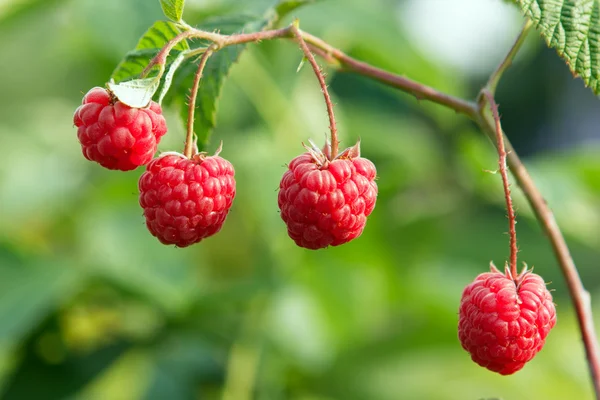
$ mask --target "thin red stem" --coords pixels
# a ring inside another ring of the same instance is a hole
[[[221,48],[230,45],[249,43],[254,43],[259,42],[263,40],[268,40],[285,37],[290,37],[292,34],[292,30],[291,26],[289,27],[273,30],[262,31],[251,33],[236,34],[229,36],[223,36],[224,40],[220,43]]]
[[[593,386],[596,395],[596,399],[600,400],[600,350],[595,329],[590,296],[589,292],[585,289],[564,237],[547,202],[542,195],[518,155],[512,147],[509,140],[505,138],[505,143],[508,150],[507,161],[518,184],[522,190],[551,245],[564,277],[575,309]],[[480,118],[477,122],[484,132],[491,138],[495,138],[496,133],[493,119],[483,113],[484,104],[482,102],[480,112]]]
[[[506,162],[507,154],[505,148],[504,137],[501,126],[497,103],[496,103],[492,94],[487,90],[483,92],[486,97],[490,106],[495,125],[497,147],[499,158],[499,170],[502,178],[509,224],[510,250],[510,270],[514,280],[517,276],[517,255],[518,251],[516,233],[516,218],[512,201]]]
[[[340,50],[330,45],[323,40],[306,32],[302,32],[303,39],[310,45],[321,50],[327,55],[326,60],[335,59],[341,66],[341,70],[352,72],[374,79],[386,85],[396,88],[413,95],[419,100],[427,100],[447,107],[465,115],[474,120],[477,118],[477,108],[474,103],[443,93],[431,87],[402,76],[386,71],[351,57]]]
[[[158,65],[162,67],[166,64],[167,57],[172,49],[183,40],[188,38],[193,37],[195,32],[189,30],[180,33],[169,41],[163,46],[159,52],[149,63],[139,76],[143,79],[150,71],[154,66]]]
[[[193,156],[195,139],[194,138],[194,121],[195,107],[198,90],[205,66],[209,58],[213,54],[213,50],[210,46],[201,56],[198,68],[194,78],[193,84],[190,95],[189,103],[187,127],[187,134],[185,143],[184,154],[187,158],[191,158]]]
[[[253,33],[228,35],[222,35],[217,33],[204,31],[193,28],[180,33],[169,41],[161,48],[159,52],[149,63],[140,75],[141,78],[145,77],[150,71],[152,67],[158,65],[163,66],[167,63],[167,58],[173,48],[182,41],[186,39],[204,39],[213,42],[214,46],[214,51],[227,46],[256,42],[263,40],[270,40],[278,38],[287,37],[291,35],[291,28],[287,27],[281,29],[255,32]]]
[[[294,24],[291,29],[306,57],[310,63],[319,82],[324,96],[330,123],[331,141],[331,159],[334,159],[338,153],[339,143],[337,135],[337,128],[333,109],[333,105],[331,100],[323,74],[312,53],[304,40],[300,31]]]

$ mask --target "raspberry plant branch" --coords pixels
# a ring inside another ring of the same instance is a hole
[[[499,170],[502,178],[509,224],[510,256],[510,269],[513,281],[518,277],[517,266],[517,255],[518,251],[516,235],[516,218],[511,196],[510,184],[508,177],[506,160],[507,154],[505,149],[504,138],[502,131],[499,113],[497,104],[494,99],[492,94],[487,90],[483,90],[482,93],[486,98],[490,106],[495,125],[495,131],[496,145],[499,156]]]
[[[198,90],[205,66],[213,51],[212,47],[209,47],[201,56],[198,68],[194,78],[193,85],[191,89],[189,103],[187,127],[187,132],[185,144],[184,154],[189,160],[193,155],[195,142],[194,137],[194,117]]]
[[[487,90],[493,95],[494,95],[498,84],[503,74],[512,64],[513,60],[523,44],[531,27],[534,25],[531,20],[527,19],[522,28],[517,38],[509,51],[497,68],[491,75],[486,85]]]
[[[389,72],[353,58],[319,38],[308,33],[302,32],[303,37],[308,44],[320,50],[327,55],[327,60],[335,60],[339,65],[341,71],[351,72],[371,78],[389,86],[396,88],[413,95],[419,100],[427,100],[452,109],[457,112],[468,116],[473,119],[476,117],[477,109],[474,103],[443,93],[431,87],[402,76]]]
[[[297,25],[297,21],[292,25],[291,29],[306,57],[309,61],[320,84],[327,108],[330,125],[331,141],[331,159],[335,159],[338,153],[339,142],[337,135],[337,130],[332,101],[328,91],[324,76],[321,69],[317,63],[313,55],[302,36],[301,32]]]
[[[597,398],[600,399],[600,354],[593,323],[590,296],[583,285],[565,240],[552,212],[508,139],[504,136],[506,151],[506,162],[527,199],[550,242],[568,287],[570,296],[573,301]],[[317,37],[303,31],[299,31],[303,39],[313,51],[323,57],[327,62],[336,66],[342,71],[356,73],[411,94],[420,100],[426,100],[446,107],[465,115],[475,122],[488,137],[495,143],[497,133],[496,124],[492,116],[487,111],[487,101],[482,91],[475,102],[462,99],[441,92],[431,87],[366,63],[351,57]],[[227,46],[280,38],[294,38],[293,27],[242,34],[224,35],[208,32],[185,26],[186,30],[167,43],[150,63],[142,75],[146,74],[154,65],[160,65],[162,73],[169,53],[180,41],[193,38],[211,41],[215,46],[215,51]],[[530,25],[526,24],[508,54],[491,76],[484,90],[493,93],[502,75],[509,66],[520,48]]]

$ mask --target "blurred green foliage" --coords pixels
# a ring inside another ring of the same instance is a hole
[[[592,393],[572,306],[551,249],[518,190],[514,190],[518,208],[520,257],[552,284],[559,320],[543,351],[521,372],[505,378],[474,365],[456,338],[457,309],[463,287],[494,260],[500,266],[509,254],[500,177],[483,171],[496,167],[496,155],[487,140],[462,116],[358,77],[329,72],[342,138],[347,146],[362,137],[362,151],[378,166],[379,202],[361,238],[345,246],[315,252],[297,248],[289,238],[277,211],[276,192],[286,162],[302,151],[301,141],[321,141],[327,131],[327,119],[319,88],[309,68],[295,73],[302,57],[295,45],[281,41],[250,45],[225,84],[210,151],[223,139],[225,156],[237,167],[238,195],[222,232],[186,250],[163,246],[146,231],[136,197],[139,172],[110,172],[83,159],[72,123],[72,114],[87,89],[104,84],[119,61],[153,22],[163,18],[158,0],[28,0],[0,4],[0,84],[0,260],[0,394],[2,399],[385,399],[592,399]],[[461,72],[424,54],[421,43],[413,41],[395,15],[405,2],[388,0],[325,0],[295,12],[304,28],[357,57],[459,96],[474,97],[483,78]],[[549,151],[534,151],[525,162],[557,215],[585,283],[595,299],[600,297],[600,275],[596,266],[600,253],[600,163],[598,142]],[[524,57],[506,77],[506,84],[515,90],[499,92],[501,109],[510,119],[509,104],[518,104],[536,76],[547,74],[557,82],[569,74],[566,66],[546,70],[543,63],[530,67],[543,56],[541,40],[532,38]],[[188,1],[185,19],[196,24],[209,15],[251,10],[263,1]],[[182,150],[184,133],[176,110],[166,113],[170,129],[159,150]],[[509,134],[519,148],[534,132],[509,121]],[[548,114],[542,102],[527,102],[528,116]],[[552,97],[558,99],[567,91],[566,84],[553,86]]]

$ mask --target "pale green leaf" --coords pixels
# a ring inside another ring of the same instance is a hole
[[[161,6],[164,14],[170,19],[176,22],[181,22],[184,8],[185,0],[160,0]]]
[[[541,33],[548,46],[555,48],[560,56],[565,60],[573,74],[582,78],[587,86],[591,88],[597,95],[600,91],[600,0],[516,0],[526,17],[530,18]]]
[[[177,70],[181,65],[188,53],[188,51],[182,51],[175,59],[170,65],[168,70],[164,77],[164,79],[161,91],[158,102],[160,104],[162,104],[163,100],[167,93],[170,88],[174,75]]]
[[[301,70],[305,64],[306,60],[307,62],[307,58],[305,55],[301,60],[298,66],[296,71],[297,73],[301,71]]]
[[[154,94],[158,89],[161,80],[157,78],[147,78],[145,79],[135,79],[117,84],[113,82],[108,82],[108,87],[121,102],[132,107],[140,108],[145,107],[150,103]]]

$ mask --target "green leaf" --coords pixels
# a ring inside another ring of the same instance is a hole
[[[310,4],[315,3],[323,0],[283,0],[275,7],[275,11],[279,20],[299,7]]]
[[[160,79],[156,78],[148,78],[144,79],[136,79],[116,84],[112,82],[108,82],[108,87],[121,102],[132,107],[140,108],[145,107],[149,104],[160,83]]]
[[[556,49],[559,55],[565,60],[573,74],[582,78],[587,86],[591,88],[597,95],[600,91],[600,0],[516,0],[525,15],[531,19],[544,38],[548,46]]]
[[[176,22],[181,22],[184,8],[185,0],[160,0],[161,6],[164,14],[170,19]]]
[[[127,80],[137,77],[143,71],[150,61],[166,43],[175,37],[181,32],[174,23],[167,21],[156,21],[140,39],[134,50],[128,53],[122,61],[118,65],[111,75],[111,79],[118,83]],[[171,53],[169,59],[175,59],[178,53],[189,49],[188,43],[184,40],[177,44]]]

